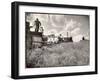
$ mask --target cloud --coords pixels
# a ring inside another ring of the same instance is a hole
[[[44,32],[45,36],[46,35],[54,34],[57,35],[57,31],[54,29],[49,30],[48,32]]]
[[[83,35],[79,34],[80,35],[77,35],[72,38],[73,40],[73,42],[80,42],[78,41],[82,40]]]
[[[72,36],[78,35],[80,31],[80,26],[82,25],[78,22],[72,19],[68,20],[70,21],[66,20],[66,24],[65,27],[60,33],[64,35],[65,36],[67,36],[67,32],[69,32],[69,35]]]
[[[78,35],[80,32],[80,28],[78,27],[76,28],[71,31],[71,35],[74,36]]]
[[[77,36],[82,35],[87,32],[89,32],[89,27],[88,29],[89,26],[87,21],[88,21],[87,17],[83,16],[79,16],[69,15],[61,15],[47,14],[37,14],[31,13],[26,16],[26,21],[30,22],[30,26],[33,26],[34,24],[35,19],[38,18],[39,19],[41,23],[43,28],[44,28],[44,34],[49,35],[47,34],[54,33],[57,35],[62,34],[63,36],[67,36],[67,32],[69,32],[69,35],[74,37]],[[83,35],[86,36],[87,40],[89,38],[89,34],[87,35]],[[36,27],[33,27],[33,31],[34,29]]]
[[[71,30],[75,27],[76,21],[72,19],[66,22],[66,26],[65,30]]]
[[[90,40],[90,37],[89,32],[84,35],[85,39]]]

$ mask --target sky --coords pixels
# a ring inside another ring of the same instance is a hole
[[[26,12],[26,21],[30,22],[30,26],[32,26],[34,27],[30,30],[33,30],[34,32],[35,26],[32,25],[34,25],[34,21],[35,21],[37,17],[41,23],[41,25],[44,29],[44,35],[55,34],[57,37],[59,34],[63,34],[61,35],[65,37],[67,36],[67,32],[69,32],[68,36],[77,37],[75,38],[83,37],[83,36],[88,39],[90,38],[89,33],[90,33],[89,22],[89,16],[85,15],[79,15],[63,14],[44,14],[32,13]]]

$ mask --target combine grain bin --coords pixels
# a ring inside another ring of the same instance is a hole
[[[42,47],[43,43],[43,40],[42,33],[38,32],[31,32],[32,45],[32,48],[38,48]]]

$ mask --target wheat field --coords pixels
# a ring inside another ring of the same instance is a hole
[[[47,67],[55,67],[70,66],[76,66],[89,65],[89,56],[90,52],[89,45],[89,41],[87,40],[83,40],[79,42],[74,43],[76,42],[66,42],[58,44],[54,44],[49,46],[44,46],[41,48],[36,48],[28,50],[27,49],[26,58],[26,68],[32,68]]]

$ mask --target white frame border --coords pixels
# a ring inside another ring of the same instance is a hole
[[[92,39],[95,39],[95,10],[81,9],[65,8],[61,8],[49,7],[33,6],[24,6],[20,5],[19,8],[19,74],[20,76],[27,75],[33,75],[48,74],[63,73],[69,73],[84,72],[95,71],[95,40]],[[79,14],[85,15],[89,15],[90,17],[90,41],[91,39],[90,44],[90,65],[86,66],[65,67],[59,67],[43,68],[34,68],[26,69],[25,66],[25,12],[37,12],[41,13],[39,12],[44,13],[53,13],[57,12],[55,13],[66,14],[75,14],[79,15],[77,14],[81,15]]]

